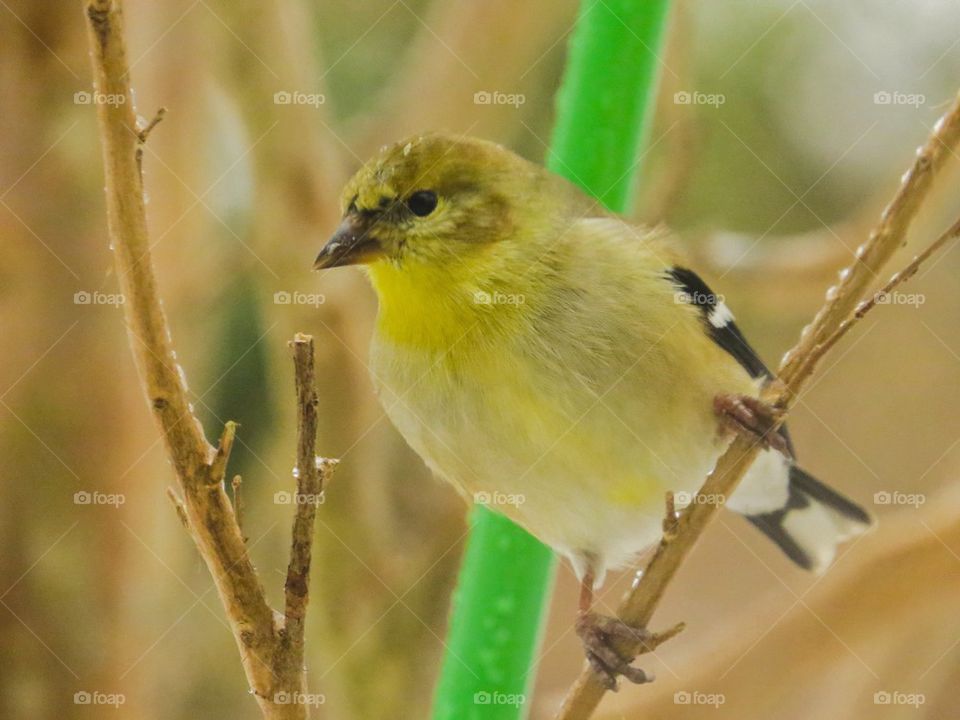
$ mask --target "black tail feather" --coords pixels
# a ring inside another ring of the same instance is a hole
[[[868,529],[872,523],[870,515],[860,506],[814,478],[797,466],[791,466],[789,478],[789,495],[785,506],[772,512],[747,516],[750,521],[774,542],[794,562],[805,569],[820,572],[832,561],[837,544]]]

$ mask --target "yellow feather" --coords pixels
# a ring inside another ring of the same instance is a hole
[[[581,566],[586,556],[602,568],[622,564],[657,537],[665,490],[695,490],[723,447],[711,405],[716,393],[756,393],[756,382],[707,336],[699,310],[678,300],[666,272],[678,261],[663,233],[632,226],[606,212],[571,185],[491,143],[429,135],[388,148],[358,173],[345,190],[344,204],[362,217],[377,217],[364,232],[379,243],[380,255],[366,267],[381,303],[370,357],[376,382],[391,420],[430,467],[467,496],[513,498],[496,507]],[[400,205],[411,193],[426,190],[437,193],[436,209],[419,218]]]

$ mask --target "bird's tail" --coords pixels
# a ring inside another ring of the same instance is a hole
[[[759,514],[748,514],[747,518],[782,549],[787,556],[803,568],[820,574],[833,562],[838,544],[865,532],[872,524],[872,519],[864,509],[811,476],[800,468],[791,464],[789,470],[789,492],[787,504],[776,511]]]

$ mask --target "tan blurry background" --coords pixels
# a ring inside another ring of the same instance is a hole
[[[292,488],[294,394],[286,342],[297,329],[316,335],[323,423],[320,452],[344,460],[319,516],[308,652],[310,687],[326,699],[318,715],[339,720],[425,717],[441,654],[449,599],[464,536],[464,507],[453,492],[436,483],[382,416],[363,365],[376,303],[358,271],[311,274],[311,260],[336,221],[338,188],[353,169],[381,144],[423,129],[448,129],[500,140],[532,159],[542,159],[576,3],[572,0],[237,2],[217,0],[126,3],[133,81],[141,115],[166,105],[171,112],[151,138],[144,162],[156,266],[178,353],[210,437],[231,417],[242,425],[231,471],[242,474],[250,550],[273,599],[281,593],[291,513],[274,494]],[[99,147],[81,3],[8,0],[0,4],[0,453],[0,718],[256,718],[213,584],[163,493],[174,480],[141,395],[127,344],[106,232]],[[607,698],[600,716],[611,718],[952,718],[960,715],[954,687],[960,678],[960,524],[956,517],[960,434],[960,256],[954,246],[909,284],[901,305],[880,308],[830,356],[793,415],[792,430],[806,467],[869,507],[881,518],[878,531],[851,546],[822,580],[797,571],[741,519],[725,513],[714,525],[667,596],[657,624],[686,619],[690,630],[644,662],[660,680]],[[675,227],[771,365],[790,346],[897,186],[898,178],[960,84],[960,5],[933,0],[829,2],[824,0],[678,2],[661,65],[664,79],[634,216]],[[571,571],[561,566],[532,705],[533,717],[547,717],[582,664],[572,627],[576,593]],[[928,241],[960,211],[959,162],[948,169],[911,234],[913,249]],[[118,708],[77,704],[77,693],[121,694]],[[476,92],[523,94],[516,106],[476,104]],[[631,578],[625,573],[607,585],[603,601],[612,608]],[[274,102],[277,93],[298,93],[299,104]]]

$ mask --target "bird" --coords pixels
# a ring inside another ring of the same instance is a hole
[[[626,567],[661,537],[665,493],[688,503],[736,433],[747,433],[763,446],[757,460],[724,505],[745,517],[799,566],[820,573],[831,564],[839,544],[868,530],[873,520],[859,505],[811,476],[798,465],[792,439],[760,394],[773,375],[741,333],[726,302],[693,271],[670,231],[636,225],[606,208],[576,184],[494,142],[443,132],[426,132],[383,147],[346,184],[341,197],[342,222],[316,256],[314,270],[358,265],[370,279],[379,303],[368,366],[386,415],[427,466],[471,502],[480,498],[569,560],[581,586],[576,626],[590,666],[605,685],[616,690],[619,675],[639,684],[653,678],[616,649],[618,638],[651,639],[650,633],[594,611],[594,597],[608,570]]]

